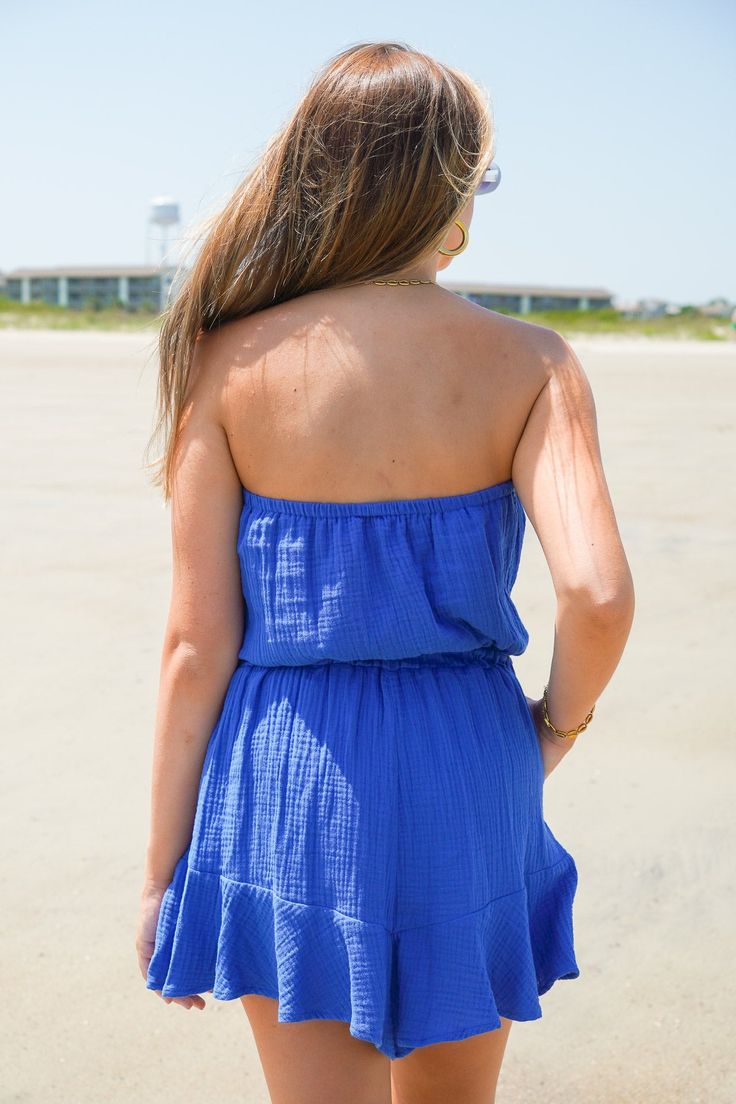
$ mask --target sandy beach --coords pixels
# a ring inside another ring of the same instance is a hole
[[[2,443],[3,771],[2,798],[5,998],[0,1019],[1,1101],[35,1104],[150,1104],[162,1100],[267,1104],[268,1096],[250,1028],[240,1003],[208,1000],[203,1013],[166,1005],[144,986],[135,958],[134,935],[147,829],[150,760],[160,647],[169,596],[169,515],[142,468],[143,451],[152,423],[156,367],[154,334],[1,330]],[[736,827],[733,805],[736,510],[732,478],[736,431],[736,343],[581,339],[573,342],[594,387],[604,462],[636,588],[637,612],[627,650],[590,727],[545,785],[545,820],[579,865],[574,931],[581,978],[559,981],[541,999],[543,1018],[513,1025],[497,1094],[501,1104],[734,1104],[736,1090],[731,1034],[736,1017],[736,947],[733,934]],[[550,667],[555,597],[540,545],[529,524],[514,599],[531,636],[528,651],[513,662],[527,694],[538,698]]]

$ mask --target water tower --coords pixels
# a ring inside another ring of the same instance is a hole
[[[154,233],[154,226],[160,229],[152,240],[160,242],[160,254],[153,263],[159,264],[161,268],[170,268],[175,266],[171,258],[166,258],[171,238],[171,228],[176,226],[180,223],[179,205],[171,196],[157,196],[150,201],[148,221],[148,230],[146,238],[146,263],[150,263],[148,255],[149,251],[149,244]]]

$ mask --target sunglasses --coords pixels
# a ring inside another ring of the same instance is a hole
[[[501,176],[500,168],[494,160],[486,170],[474,194],[481,195],[494,191],[500,182]]]

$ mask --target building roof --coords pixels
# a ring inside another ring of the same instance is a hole
[[[17,268],[1,274],[6,279],[14,279],[26,277],[38,278],[75,277],[87,278],[132,276],[147,277],[159,275],[163,272],[172,272],[171,267],[162,268],[156,265],[113,265],[106,266],[99,265],[91,266],[78,265],[74,266]]]
[[[469,280],[465,281],[443,281],[441,285],[453,291],[462,291],[477,294],[522,295],[542,295],[562,297],[586,297],[590,298],[603,297],[610,298],[614,295],[610,290],[598,287],[567,287],[543,285],[503,284],[488,283]]]

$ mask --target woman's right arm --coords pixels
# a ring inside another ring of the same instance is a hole
[[[527,515],[539,539],[550,570],[557,601],[553,655],[548,683],[548,712],[553,726],[564,731],[574,729],[583,721],[610,680],[620,660],[633,622],[635,600],[633,580],[622,543],[602,464],[594,400],[589,381],[575,353],[562,336],[550,330],[545,336],[547,379],[534,402],[515,453],[511,477]],[[560,750],[551,757],[561,757],[576,740],[557,737],[543,724],[537,728]]]

